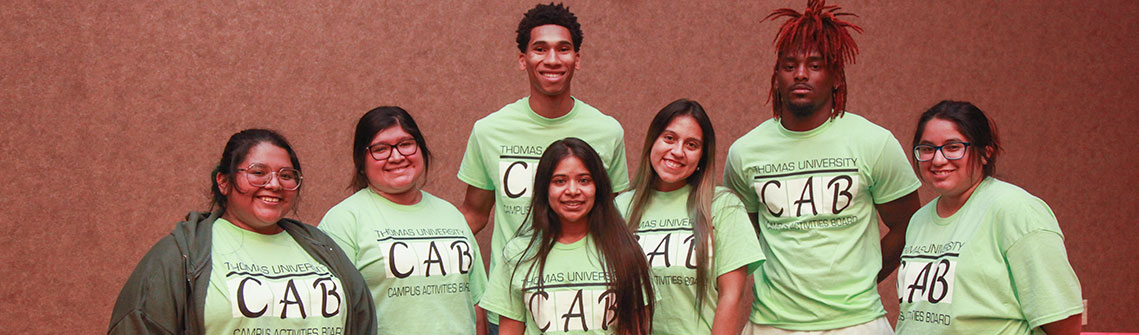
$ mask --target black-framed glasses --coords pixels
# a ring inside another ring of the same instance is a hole
[[[374,159],[378,161],[389,159],[393,150],[398,151],[401,155],[406,156],[416,154],[418,147],[417,141],[409,139],[395,144],[378,143],[368,146],[366,149]]]
[[[950,160],[957,160],[962,158],[965,156],[967,149],[971,144],[967,142],[950,142],[939,146],[935,146],[927,144],[922,144],[914,146],[914,156],[917,161],[922,162],[932,161],[937,152],[940,151],[945,159]]]
[[[238,171],[243,172],[248,183],[257,187],[263,187],[269,184],[274,177],[275,177],[282,188],[286,190],[297,190],[300,186],[303,177],[300,171],[285,166],[277,171],[272,171],[268,166],[258,163],[254,163],[243,169],[238,169]]]

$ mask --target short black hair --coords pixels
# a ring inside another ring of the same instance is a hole
[[[954,123],[958,130],[970,143],[970,150],[969,155],[979,162],[983,158],[987,163],[982,164],[983,176],[990,177],[996,173],[996,167],[997,159],[1003,148],[1000,142],[995,122],[987,117],[985,113],[972,103],[961,101],[943,100],[922,114],[919,119],[913,140],[912,145],[918,146],[924,133],[926,124],[933,119],[941,119]]]
[[[263,143],[267,143],[283,149],[287,152],[294,169],[298,171],[302,170],[298,157],[285,137],[274,131],[266,129],[246,129],[232,135],[227,142],[219,162],[210,174],[212,202],[211,211],[218,210],[223,213],[227,210],[227,196],[220,191],[216,176],[222,174],[229,180],[230,186],[235,184],[235,175],[239,168],[238,164],[242,163],[253,147]],[[296,201],[292,210],[295,214],[299,204],[301,188],[298,187]]]
[[[402,108],[397,106],[380,106],[369,111],[362,116],[357,123],[353,143],[353,149],[352,156],[355,169],[349,189],[353,191],[358,191],[368,187],[369,183],[365,171],[369,145],[379,132],[397,125],[414,138],[418,147],[418,151],[422,153],[425,171],[429,169],[431,158],[431,153],[428,147],[424,136],[410,114]]]
[[[567,28],[570,32],[575,52],[579,51],[582,43],[583,35],[576,16],[569,11],[569,7],[560,3],[555,5],[552,1],[550,4],[540,4],[526,12],[523,18],[519,23],[516,40],[520,52],[525,52],[530,41],[530,32],[536,27],[552,24],[561,26]]]

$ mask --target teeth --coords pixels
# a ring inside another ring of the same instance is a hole
[[[275,197],[259,197],[261,200],[272,203],[276,203],[280,201],[280,199]]]

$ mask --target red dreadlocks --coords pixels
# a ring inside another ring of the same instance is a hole
[[[854,14],[838,12],[841,8],[834,5],[827,6],[824,0],[808,0],[807,9],[801,14],[790,8],[783,8],[772,11],[764,20],[788,17],[779,30],[774,41],[777,56],[788,52],[808,52],[816,49],[823,58],[827,68],[835,78],[836,86],[832,95],[833,107],[831,118],[841,116],[845,109],[847,88],[845,79],[844,66],[847,62],[854,63],[858,48],[849,31],[851,29],[862,34],[863,28],[838,17],[845,16],[858,16]],[[773,101],[774,116],[778,119],[783,111],[783,100],[776,90],[776,73],[772,74],[768,101]],[[780,67],[777,61],[775,71]]]

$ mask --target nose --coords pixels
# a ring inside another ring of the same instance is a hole
[[[397,162],[402,160],[406,158],[406,157],[395,148],[393,147],[391,150],[390,156],[388,158],[388,162],[393,162],[393,161]]]
[[[262,187],[269,190],[279,190],[283,188],[280,183],[280,179],[279,175],[275,172],[271,172],[268,182]]]
[[[800,64],[795,66],[792,74],[794,80],[799,81],[806,81],[808,76],[808,72],[804,64]]]
[[[678,141],[678,143],[673,144],[670,149],[669,152],[675,157],[682,157],[684,153],[683,146],[683,144]]]
[[[558,59],[557,54],[554,50],[550,50],[543,56],[542,61],[543,63],[549,65],[557,65],[559,62],[559,57]]]
[[[949,162],[948,161],[947,157],[946,159],[943,152],[941,148],[940,148],[934,152],[934,156],[932,157],[931,162],[934,165],[943,165]]]
[[[581,191],[580,186],[577,181],[572,181],[570,182],[569,182],[565,191],[566,195],[575,195],[580,194]]]

